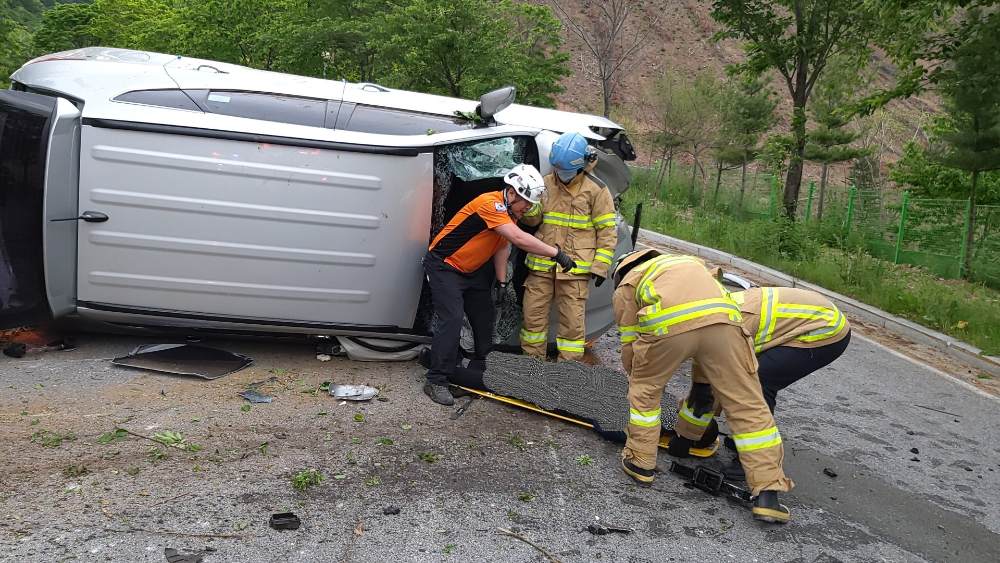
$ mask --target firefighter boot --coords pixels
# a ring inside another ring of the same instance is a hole
[[[654,474],[654,470],[650,469],[642,469],[632,464],[630,460],[626,458],[622,458],[622,467],[626,474],[630,476],[638,485],[645,487],[651,486]]]
[[[690,457],[689,451],[696,443],[692,440],[678,435],[672,437],[668,445],[667,452],[669,455],[680,458],[686,458]]]
[[[766,490],[760,493],[753,501],[753,519],[773,523],[787,523],[790,519],[790,511],[787,506],[780,504],[778,500],[778,491]]]
[[[737,455],[733,460],[723,466],[723,472],[726,479],[734,481],[746,481],[745,471]]]

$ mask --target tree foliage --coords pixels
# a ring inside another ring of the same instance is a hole
[[[806,142],[806,107],[813,89],[831,57],[839,57],[845,61],[854,61],[857,66],[867,59],[872,49],[870,42],[880,24],[875,10],[864,0],[714,0],[712,17],[727,27],[716,38],[732,38],[740,40],[747,55],[746,61],[730,68],[734,72],[753,77],[774,69],[784,79],[792,104],[791,128],[794,145],[790,158],[784,192],[783,205],[786,216],[794,217],[802,178],[804,153]]]
[[[257,68],[335,79],[341,78],[458,97],[477,98],[485,92],[506,85],[517,86],[519,102],[554,108],[552,96],[562,91],[558,81],[571,73],[567,67],[568,54],[561,52],[560,23],[546,7],[503,0],[97,0],[91,5],[63,6],[47,12],[35,37],[35,49],[41,53],[93,45],[157,51],[222,61]]]

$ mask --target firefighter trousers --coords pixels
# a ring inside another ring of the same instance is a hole
[[[747,482],[755,495],[764,490],[789,491],[794,485],[782,470],[783,452],[780,436],[764,400],[756,372],[757,364],[750,341],[740,326],[714,324],[674,335],[657,336],[642,333],[632,345],[634,354],[629,385],[630,423],[626,430],[627,440],[622,455],[638,468],[651,469],[655,468],[660,430],[660,402],[666,385],[681,363],[692,358],[699,364],[726,413],[746,476]]]
[[[561,280],[555,278],[555,272],[537,272],[531,271],[526,279],[523,300],[523,321],[520,336],[522,351],[525,355],[544,360],[546,356],[548,336],[548,327],[553,300],[556,304],[559,316],[557,335],[558,361],[574,360],[581,361],[585,351],[585,315],[586,301],[589,295],[589,278]]]

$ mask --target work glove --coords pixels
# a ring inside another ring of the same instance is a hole
[[[557,250],[557,254],[553,257],[554,261],[562,267],[563,272],[567,272],[577,267],[576,263],[569,256],[564,253],[558,245],[556,245]]]
[[[496,308],[501,308],[505,304],[507,296],[507,283],[495,279],[493,284],[494,298],[494,304]]]
[[[711,410],[714,404],[714,397],[712,393],[710,384],[704,383],[693,383],[688,399],[688,404],[695,417],[700,418]]]
[[[596,274],[592,274],[592,279],[596,280],[595,285],[595,287],[600,287],[604,282],[606,278],[602,276]]]

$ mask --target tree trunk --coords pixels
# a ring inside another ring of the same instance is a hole
[[[610,100],[612,93],[612,83],[614,72],[608,73],[606,69],[613,69],[616,67],[615,54],[615,46],[613,37],[609,46],[608,59],[603,78],[602,83],[604,110],[603,114],[605,118],[610,118],[611,101]]]
[[[696,179],[698,166],[698,162],[697,157],[694,157],[694,161],[692,171],[692,175],[690,187],[689,198],[689,203],[693,206],[695,186],[696,186]]]
[[[974,240],[976,213],[976,195],[979,175],[981,173],[978,169],[973,171],[972,184],[970,199],[968,225],[966,236],[966,255],[963,257],[964,261],[964,271],[966,279],[972,279],[971,259],[974,253]]]
[[[789,88],[793,103],[793,117],[791,127],[795,142],[795,148],[790,160],[784,189],[783,206],[784,215],[792,221],[796,220],[796,211],[803,172],[804,158],[804,149],[806,142],[806,126],[807,118],[805,110],[807,101],[807,86],[809,70],[809,58],[803,47],[799,47],[795,57],[794,84],[789,80]],[[797,1],[795,5],[797,30],[801,38],[806,32],[802,14],[803,2]]]
[[[828,168],[828,164],[824,162],[822,171],[819,195],[817,215],[816,214],[817,221],[821,221],[822,217],[823,208],[824,200],[824,195],[825,187],[827,180]]]
[[[717,182],[715,187],[714,198],[714,205],[717,206],[718,204],[718,194],[720,189],[721,183],[721,175],[723,171],[723,163],[720,157],[718,161],[717,178]]]
[[[739,212],[742,213],[743,209],[744,196],[745,192],[746,181],[748,162],[748,155],[749,151],[746,149],[744,151],[744,157],[742,167],[742,173],[740,190],[739,201]]]

